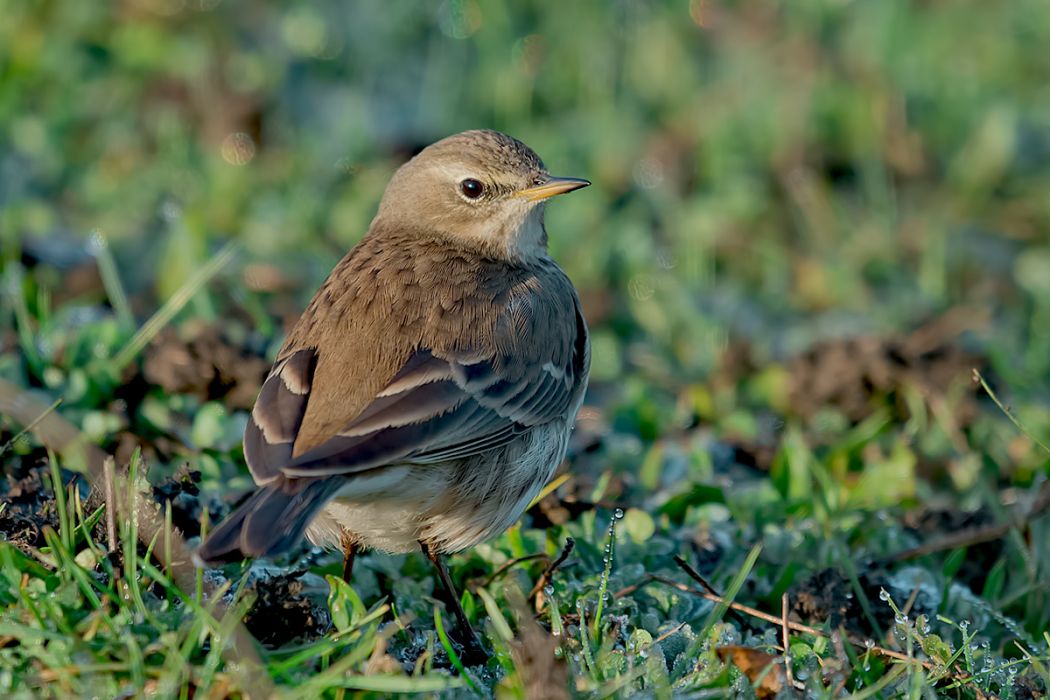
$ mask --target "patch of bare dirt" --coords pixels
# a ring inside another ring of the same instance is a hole
[[[154,497],[162,507],[166,501],[171,503],[173,525],[187,537],[199,537],[201,529],[200,524],[206,510],[208,514],[208,522],[215,524],[231,511],[231,505],[216,496],[202,498],[199,486],[202,476],[199,471],[189,469],[186,465],[182,465],[169,477],[152,487]]]
[[[970,512],[949,506],[928,506],[903,514],[902,523],[920,542],[930,543],[968,532],[978,534],[996,526],[1000,522],[987,506]],[[977,537],[966,545],[965,558],[953,576],[954,580],[968,586],[971,590],[979,592],[983,589],[989,573],[1005,552],[1005,543],[1000,535],[987,540]]]
[[[258,577],[248,583],[248,587],[256,596],[255,603],[244,618],[245,626],[259,642],[268,647],[275,648],[294,642],[312,639],[325,634],[332,624],[322,595],[310,595],[311,583],[309,579],[318,577],[298,571],[284,573],[275,573]]]
[[[4,504],[0,517],[0,539],[9,542],[25,552],[45,545],[44,530],[48,526],[57,531],[59,526],[59,514],[53,492],[47,452],[40,448],[22,455],[9,453],[0,458],[2,473],[0,480],[0,503]],[[62,472],[64,483],[79,483],[72,472]],[[0,445],[5,445],[12,436],[0,431]]]
[[[791,411],[807,418],[826,406],[833,406],[854,422],[867,418],[878,405],[889,405],[896,419],[907,419],[909,410],[905,402],[905,390],[916,388],[934,411],[961,384],[965,387],[951,412],[956,425],[967,426],[977,415],[977,392],[971,380],[973,368],[984,367],[984,358],[964,348],[958,337],[979,324],[980,320],[971,310],[956,309],[906,335],[852,337],[830,340],[819,343],[789,363]]]
[[[794,584],[789,591],[790,613],[793,617],[806,624],[821,624],[827,621],[833,629],[842,626],[853,633],[867,637],[877,637],[893,623],[893,611],[879,600],[880,591],[886,586],[885,579],[876,572],[861,572],[858,576],[861,589],[869,604],[871,615],[881,629],[874,629],[870,620],[848,577],[841,571],[827,567]]]
[[[148,383],[162,388],[167,392],[194,395],[203,400],[220,400],[231,409],[250,409],[271,364],[263,357],[262,350],[242,341],[238,342],[217,325],[200,325],[179,329],[167,328],[157,335],[147,349],[142,374]]]

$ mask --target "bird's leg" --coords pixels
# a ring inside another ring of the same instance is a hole
[[[343,531],[341,538],[341,543],[344,555],[342,577],[347,584],[351,582],[354,563],[358,548],[355,538],[348,531]]]
[[[479,641],[472,628],[465,612],[462,607],[458,596],[448,571],[439,554],[435,553],[425,542],[419,541],[422,551],[435,567],[447,596],[449,605],[456,619],[458,635],[464,644],[468,657],[474,661],[484,662],[485,656]]]

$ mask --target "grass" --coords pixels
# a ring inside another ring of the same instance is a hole
[[[388,3],[377,13],[336,3],[46,3],[0,0],[0,466],[0,695],[11,696],[256,696],[272,685],[281,696],[336,698],[411,693],[453,697],[767,695],[794,685],[817,697],[1042,697],[1050,688],[1050,452],[1050,222],[1048,11],[1044,3],[932,3],[500,2]],[[335,262],[364,232],[390,172],[423,143],[478,125],[503,129],[532,144],[555,173],[589,177],[596,185],[549,209],[552,252],[579,287],[593,335],[594,375],[565,474],[511,531],[450,561],[467,612],[492,654],[487,664],[464,668],[422,556],[361,556],[348,587],[335,556],[314,552],[205,574],[179,559],[177,528],[192,542],[249,485],[239,441],[254,390],[285,329]],[[107,498],[75,476],[103,454],[116,456],[118,492]],[[119,516],[160,501],[152,520]]]

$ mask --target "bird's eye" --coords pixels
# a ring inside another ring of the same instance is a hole
[[[472,178],[464,179],[460,184],[460,188],[464,196],[470,199],[478,199],[484,192],[484,185],[479,181]]]

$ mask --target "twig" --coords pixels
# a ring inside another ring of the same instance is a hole
[[[525,562],[540,559],[549,559],[547,554],[541,552],[514,558],[505,562],[498,567],[477,586],[483,588],[489,585],[503,573],[512,567]]]
[[[676,554],[673,557],[674,562],[688,575],[694,580],[698,582],[708,593],[721,599],[721,595],[713,586],[712,587],[700,573],[680,556]],[[745,621],[734,611],[730,609],[729,614],[733,616],[734,620],[741,624]],[[785,646],[785,654],[787,650]]]
[[[1002,538],[1014,528],[1023,529],[1034,519],[1043,515],[1050,506],[1050,481],[1045,481],[1041,486],[1027,513],[1011,522],[999,523],[981,527],[966,529],[902,551],[891,557],[891,561],[901,561],[913,559],[939,552],[986,543]]]
[[[787,681],[790,686],[794,687],[794,682],[790,654],[789,637],[790,635],[788,623],[789,601],[788,593],[785,591],[782,595],[781,623],[783,650],[784,648],[784,662]]]
[[[116,510],[116,494],[114,481],[115,469],[115,464],[112,456],[106,456],[103,462],[103,477],[105,508],[107,540],[107,552],[112,553],[117,551]]]
[[[567,537],[565,544],[560,554],[544,571],[529,594],[528,599],[535,599],[535,609],[538,611],[542,608],[544,599],[543,591],[547,585],[551,580],[553,573],[563,564],[573,551],[575,546],[575,540],[571,537]]]
[[[707,592],[718,597],[719,594],[698,572],[679,555],[675,554],[673,557],[674,562],[688,575],[701,585]]]
[[[670,630],[658,636],[657,638],[653,639],[653,644],[659,643],[665,640],[671,636],[684,628],[688,623],[686,622],[682,622]]]
[[[729,608],[758,619],[780,626],[786,624],[789,630],[828,639],[828,633],[820,629],[788,620],[739,603],[727,601],[723,598],[689,586],[664,576],[655,574],[647,574],[638,583],[626,587],[613,594],[614,598],[619,598],[634,592],[650,583],[656,582],[716,603],[726,604]],[[932,662],[919,660],[902,653],[876,645],[869,645],[868,641],[848,637],[847,641],[853,646],[875,652],[886,657],[911,663],[918,663],[928,670],[941,671]],[[955,676],[962,680],[968,680],[969,676],[960,672]]]

